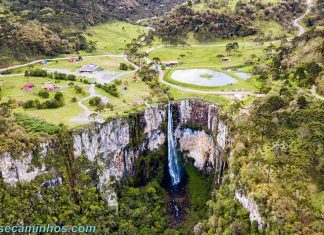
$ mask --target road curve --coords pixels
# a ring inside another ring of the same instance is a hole
[[[298,29],[298,34],[296,35],[300,36],[305,33],[305,28],[298,22],[302,20],[310,13],[312,5],[312,0],[306,0],[307,8],[307,9],[303,15],[302,15],[298,18],[293,21],[293,25]]]

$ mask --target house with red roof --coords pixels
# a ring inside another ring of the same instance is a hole
[[[29,91],[31,89],[35,87],[33,83],[29,82],[30,83],[25,84],[22,89],[25,91]]]

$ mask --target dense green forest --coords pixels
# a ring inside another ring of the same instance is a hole
[[[214,40],[217,38],[230,38],[236,36],[242,37],[245,36],[254,35],[260,31],[256,23],[260,21],[274,20],[287,28],[291,28],[291,21],[299,14],[304,11],[305,7],[302,0],[296,1],[291,0],[287,1],[280,1],[275,4],[265,3],[261,1],[239,1],[235,6],[234,10],[226,8],[226,1],[221,5],[222,1],[205,1],[209,4],[209,8],[201,10],[196,10],[191,1],[181,5],[170,12],[166,16],[159,19],[154,23],[158,35],[167,42],[175,43],[179,43],[186,37],[189,32],[194,32],[197,39],[201,41],[209,41]]]
[[[214,192],[219,200],[210,203],[210,219],[205,222],[202,230],[212,234],[259,234],[256,224],[250,224],[241,208],[237,206],[237,201],[227,200],[233,198],[238,190],[254,198],[258,205],[266,226],[265,234],[323,234],[323,203],[324,177],[324,102],[306,93],[305,87],[309,89],[316,83],[323,82],[323,50],[310,52],[312,59],[304,63],[286,64],[287,58],[299,51],[297,45],[304,40],[308,41],[322,35],[323,31],[315,28],[316,34],[313,30],[307,33],[300,38],[296,38],[289,48],[284,42],[269,64],[255,67],[255,73],[263,84],[262,90],[268,94],[265,98],[256,100],[247,108],[249,115],[242,114],[242,103],[236,102],[228,110],[238,117],[233,119],[236,124],[234,129],[235,139],[229,170],[223,180],[223,185]],[[299,54],[300,61],[303,54]]]

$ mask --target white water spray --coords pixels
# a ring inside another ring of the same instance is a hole
[[[174,141],[173,130],[173,126],[172,111],[171,104],[169,101],[168,108],[168,163],[169,173],[171,177],[171,182],[172,186],[175,186],[179,184],[181,180],[181,170],[179,162],[175,145]]]

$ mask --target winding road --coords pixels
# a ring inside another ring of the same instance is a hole
[[[225,96],[229,98],[233,98],[235,95],[250,96],[259,97],[263,97],[266,95],[245,91],[204,91],[187,88],[177,85],[168,82],[164,80],[164,75],[163,71],[160,66],[159,69],[159,79],[160,83],[162,83],[168,86],[182,91],[189,92],[204,94],[209,94],[220,95]],[[300,36],[305,33],[305,28],[298,22],[303,19],[310,13],[312,5],[312,0],[306,0],[307,5],[307,9],[303,15],[293,21],[293,25],[298,28],[298,36]],[[212,44],[210,45],[191,45],[189,46],[196,47],[217,47],[224,46],[224,44]],[[315,96],[320,99],[324,98],[320,96],[315,92],[315,87],[313,87],[311,91],[311,93]],[[152,48],[146,51],[146,53],[149,53],[153,51],[165,47],[163,46],[158,46],[160,47]],[[252,46],[256,44],[254,43],[245,43],[241,45],[248,46]],[[147,61],[150,62],[149,58]]]
[[[184,87],[170,83],[164,80],[164,75],[163,71],[160,66],[158,67],[159,73],[159,79],[160,83],[164,84],[172,88],[182,91],[194,93],[205,94],[219,95],[224,96],[228,98],[233,98],[237,95],[245,96],[264,97],[264,94],[258,94],[253,92],[243,91],[215,91],[197,90]],[[101,97],[104,103],[110,102],[106,96],[97,95],[95,91],[95,85],[91,83],[89,91],[91,95],[78,101],[78,105],[83,109],[83,113],[71,119],[72,122],[81,123],[87,123],[92,120],[89,116],[93,113],[88,107],[83,104],[83,102],[93,97],[97,96]],[[298,37],[305,33],[305,29],[299,22],[302,20],[310,13],[312,5],[312,0],[306,0],[307,5],[307,9],[303,15],[293,21],[293,25],[298,29]],[[122,58],[128,63],[134,66],[135,71],[141,68],[129,60],[125,54],[103,54],[101,55],[95,55],[83,56],[83,58],[87,58],[104,57],[108,56],[114,58]],[[19,68],[39,63],[45,59],[42,59],[19,65],[16,65],[5,68],[0,69],[0,73],[3,72],[13,69]],[[208,45],[189,45],[195,47],[217,47],[226,46],[223,44],[212,44]],[[311,92],[314,96],[324,101],[324,98],[317,94],[315,86],[312,86]],[[63,60],[67,60],[69,57],[62,57],[58,58],[47,59],[48,61]],[[164,46],[158,46],[160,47],[151,48],[146,51],[147,54],[155,50],[166,47]],[[20,75],[24,74],[16,74],[2,75],[0,74],[0,77],[8,77]],[[95,121],[101,122],[103,119],[99,114]],[[256,43],[244,43],[241,45],[248,46],[252,46]],[[151,62],[150,58],[146,58],[147,63]],[[124,75],[129,72],[119,74],[119,76]],[[147,27],[148,31],[149,30],[154,28]]]
[[[83,113],[82,113],[77,116],[70,119],[71,122],[84,124],[90,122],[91,120],[90,115],[95,112],[93,112],[86,106],[82,103],[89,99],[93,97],[99,97],[101,98],[103,103],[106,104],[110,101],[109,100],[106,96],[98,95],[95,90],[95,84],[91,84],[89,89],[90,95],[87,97],[83,98],[78,101],[78,105],[83,109]],[[98,113],[98,118],[97,116],[96,121],[100,123],[104,122],[104,120]]]
[[[303,15],[302,15],[298,18],[293,21],[293,25],[297,28],[298,28],[298,34],[296,35],[300,36],[305,33],[306,30],[305,29],[299,22],[302,20],[310,13],[312,5],[312,0],[306,0],[307,8],[307,9]]]
[[[38,63],[39,63],[45,60],[45,59],[40,59],[38,60],[32,61],[24,64],[16,65],[0,69],[0,73],[3,72],[5,72],[9,70],[19,68],[24,67]],[[126,56],[127,55],[119,54],[120,55],[112,54],[103,54],[101,55],[97,55],[81,56],[84,58],[89,58],[104,57],[121,58],[125,58]],[[46,59],[46,60],[50,61],[63,60],[67,60],[71,57],[58,57],[60,58],[56,58]],[[6,74],[5,76],[7,76]],[[13,74],[12,76],[14,76]]]

